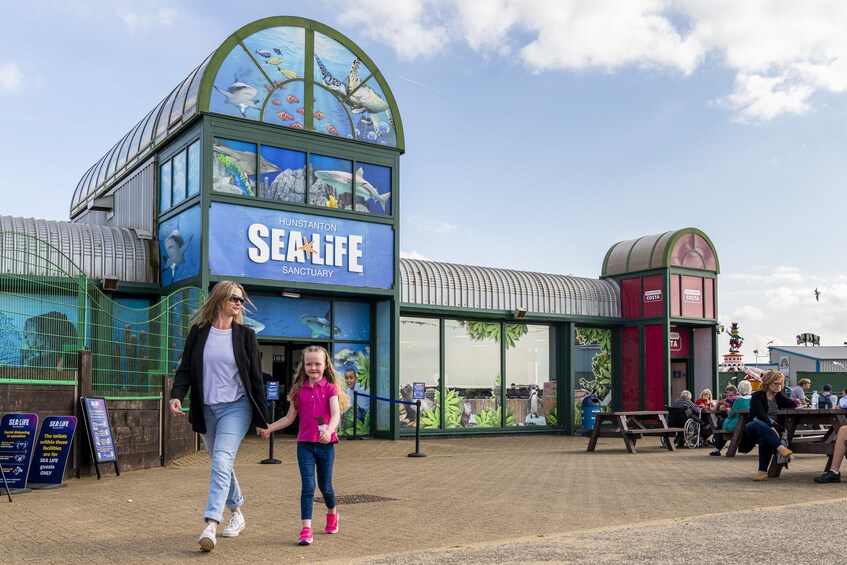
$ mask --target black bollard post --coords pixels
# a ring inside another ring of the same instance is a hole
[[[354,390],[353,397],[353,403],[351,407],[353,418],[353,430],[352,439],[357,441],[357,423],[356,419],[357,413],[358,391]]]
[[[260,464],[281,464],[280,460],[274,458],[274,433],[271,433],[269,440],[269,454],[267,459],[260,461]],[[276,402],[274,401],[269,402],[271,409],[271,420],[272,422],[276,420],[275,416],[275,412]]]
[[[410,457],[426,457],[426,455],[420,452],[419,445],[420,447],[420,424],[421,404],[421,400],[419,399],[415,402],[417,411],[416,422],[415,451],[415,452],[407,454]]]

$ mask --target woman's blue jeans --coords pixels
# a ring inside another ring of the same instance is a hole
[[[759,420],[755,419],[745,425],[743,433],[754,439],[759,444],[759,471],[766,472],[776,448],[781,444],[781,440],[769,425]]]
[[[332,510],[336,505],[336,499],[332,484],[332,474],[335,454],[333,443],[324,444],[313,442],[297,442],[297,455],[299,468],[301,476],[301,520],[311,520],[314,501],[315,485],[315,476],[317,470],[317,485],[323,496],[326,507]]]
[[[233,469],[234,461],[239,447],[252,421],[252,408],[249,398],[245,395],[235,401],[211,405],[204,405],[203,409],[207,432],[201,436],[211,460],[210,484],[204,518],[222,522],[224,507],[231,509],[239,508],[243,502],[242,493]]]

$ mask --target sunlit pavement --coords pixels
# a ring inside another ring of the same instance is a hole
[[[324,509],[316,503],[313,546],[298,547],[300,483],[293,440],[287,437],[276,442],[275,455],[282,465],[259,465],[268,455],[268,444],[254,437],[244,441],[235,468],[245,496],[246,528],[238,538],[221,538],[210,555],[198,551],[208,478],[208,461],[203,451],[179,459],[169,467],[125,472],[120,475],[68,481],[68,488],[19,494],[11,504],[2,498],[0,554],[6,563],[94,563],[189,562],[197,559],[236,560],[247,563],[337,562],[341,563],[668,562],[719,557],[723,562],[842,563],[838,550],[847,516],[847,484],[816,485],[811,480],[824,466],[824,456],[800,455],[778,479],[760,483],[751,481],[757,465],[756,452],[731,459],[708,456],[708,449],[665,451],[651,438],[640,441],[638,455],[627,454],[621,440],[602,439],[595,453],[586,453],[587,438],[535,435],[475,438],[423,439],[420,447],[426,458],[406,457],[414,448],[414,441],[342,441],[337,447],[334,482],[337,495],[362,502],[340,505],[340,533],[323,534]],[[812,543],[807,531],[825,533],[832,543]],[[766,526],[774,535],[762,534]]]

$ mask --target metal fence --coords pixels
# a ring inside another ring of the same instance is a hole
[[[58,249],[35,237],[24,233],[0,231],[0,383],[76,385],[77,352],[85,348],[92,352],[92,393],[109,398],[136,399],[160,398],[161,394],[161,374],[173,374],[178,365],[192,313],[205,301],[205,293],[199,288],[187,287],[159,299],[145,295],[110,298]]]

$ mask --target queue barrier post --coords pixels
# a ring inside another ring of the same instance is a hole
[[[281,460],[274,458],[274,437],[275,433],[271,432],[269,439],[269,451],[268,458],[260,461],[260,464],[282,464]],[[275,412],[276,406],[276,401],[269,401],[270,406],[271,410],[271,420],[272,422],[276,421],[276,416]]]
[[[6,493],[9,501],[10,503],[13,502],[10,489],[8,485],[7,479],[5,474],[5,470],[2,465],[1,463],[0,465],[0,475],[2,475]]]
[[[353,419],[353,430],[352,437],[347,439],[358,440],[363,440],[364,438],[357,436],[358,421],[357,417],[358,413],[358,400],[359,392],[356,390],[354,390],[353,395],[353,403],[351,407]]]
[[[426,457],[425,454],[420,452],[420,426],[421,404],[421,400],[419,399],[415,401],[416,411],[416,422],[415,445],[415,451],[408,454],[408,457]]]

